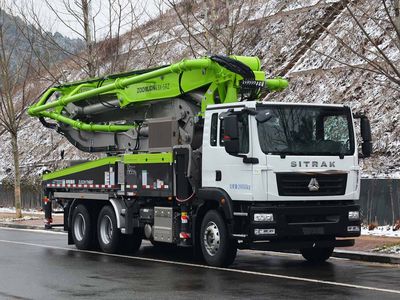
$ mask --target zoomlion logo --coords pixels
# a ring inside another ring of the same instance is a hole
[[[146,93],[154,91],[166,90],[170,89],[170,84],[168,83],[164,83],[162,84],[153,84],[140,87],[137,88],[137,93]]]
[[[308,186],[309,191],[312,192],[318,191],[320,187],[318,182],[316,178],[311,178],[311,179]]]

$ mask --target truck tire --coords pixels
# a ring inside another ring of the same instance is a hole
[[[92,248],[94,244],[94,232],[92,226],[91,217],[87,209],[84,205],[80,204],[75,207],[73,212],[72,221],[71,231],[73,240],[76,247],[81,250],[88,250]]]
[[[207,264],[218,267],[231,265],[236,258],[237,248],[235,241],[229,239],[227,227],[224,220],[219,212],[215,210],[211,210],[207,212],[202,221],[200,236],[201,249],[205,260]]]
[[[334,248],[335,247],[328,247],[326,248],[311,248],[301,249],[300,251],[302,255],[308,262],[317,264],[318,263],[322,263],[329,259],[333,252]]]
[[[103,252],[108,253],[117,253],[120,247],[121,241],[121,234],[117,226],[117,222],[114,210],[111,206],[105,205],[101,210],[98,217],[97,228],[98,240],[100,248]]]

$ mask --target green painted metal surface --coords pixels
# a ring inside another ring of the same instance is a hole
[[[139,164],[160,163],[170,163],[170,165],[173,161],[173,154],[170,152],[167,152],[163,153],[153,153],[131,154],[127,154],[123,156],[123,162],[126,164]]]
[[[106,165],[113,165],[117,162],[121,161],[125,164],[145,164],[166,163],[171,164],[173,161],[173,155],[170,151],[165,153],[153,153],[131,154],[127,154],[119,156],[107,157],[84,163],[43,175],[42,179],[45,181],[60,178],[69,175],[92,169],[98,167]]]
[[[56,171],[51,173],[45,174],[43,175],[42,179],[45,180],[49,180],[59,178],[68,175],[80,172],[98,167],[105,165],[114,164],[118,161],[122,160],[121,159],[121,158],[117,156],[115,157],[108,157],[95,160],[77,165]]]
[[[45,111],[41,113],[41,115],[42,116],[70,125],[75,128],[86,131],[94,131],[111,132],[126,131],[136,126],[137,125],[122,125],[110,124],[106,125],[96,124],[90,124],[76,120],[71,119],[64,116],[58,113]]]
[[[281,91],[288,87],[288,81],[282,78],[278,78],[276,79],[267,79],[266,81],[266,85],[270,91]]]
[[[70,117],[65,108],[68,104],[86,100],[97,101],[103,96],[110,95],[118,99],[120,108],[155,100],[177,97],[183,93],[193,91],[204,86],[208,89],[202,102],[200,115],[202,116],[208,104],[215,104],[215,95],[218,90],[219,103],[230,103],[238,101],[238,92],[240,88],[240,83],[243,77],[225,68],[210,58],[206,58],[186,60],[168,66],[155,69],[110,76],[86,81],[81,81],[51,88],[46,91],[38,102],[29,108],[28,112],[30,116],[49,118],[83,131],[112,132],[127,131],[136,125],[132,124],[90,124]],[[287,81],[283,79],[266,79],[264,72],[260,71],[260,61],[257,57],[231,56],[249,67],[254,73],[256,80],[265,82],[265,86],[271,91],[279,91],[288,86]]]

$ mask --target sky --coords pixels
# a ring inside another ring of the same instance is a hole
[[[33,19],[30,15],[29,11],[34,11],[38,17],[42,25],[46,30],[54,33],[58,31],[65,36],[72,38],[80,37],[79,33],[83,34],[83,30],[76,18],[69,14],[64,3],[69,3],[73,11],[79,12],[79,7],[74,3],[80,3],[80,0],[5,0],[6,4],[17,14],[26,16],[31,23]],[[123,8],[122,13],[124,22],[121,27],[123,32],[128,30],[131,18],[128,14],[131,4],[136,7],[135,13],[137,14],[137,18],[142,22],[146,20],[151,16],[157,15],[158,11],[157,7],[161,0],[149,0],[145,1],[135,0],[91,0],[92,13],[93,19],[92,26],[95,30],[96,34],[95,38],[98,40],[103,38],[108,34],[109,30],[110,10],[113,21],[112,24],[114,32],[118,26],[115,12],[111,9],[109,3],[113,3],[113,8],[117,9],[119,3]],[[145,9],[147,14],[142,13]],[[55,16],[57,12],[59,17]]]

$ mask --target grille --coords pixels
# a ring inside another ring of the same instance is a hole
[[[278,191],[280,196],[321,196],[344,195],[346,187],[347,179],[347,174],[304,174],[280,173],[276,174],[277,178]],[[319,190],[310,191],[309,187],[308,187],[313,178],[315,178],[319,186]]]

